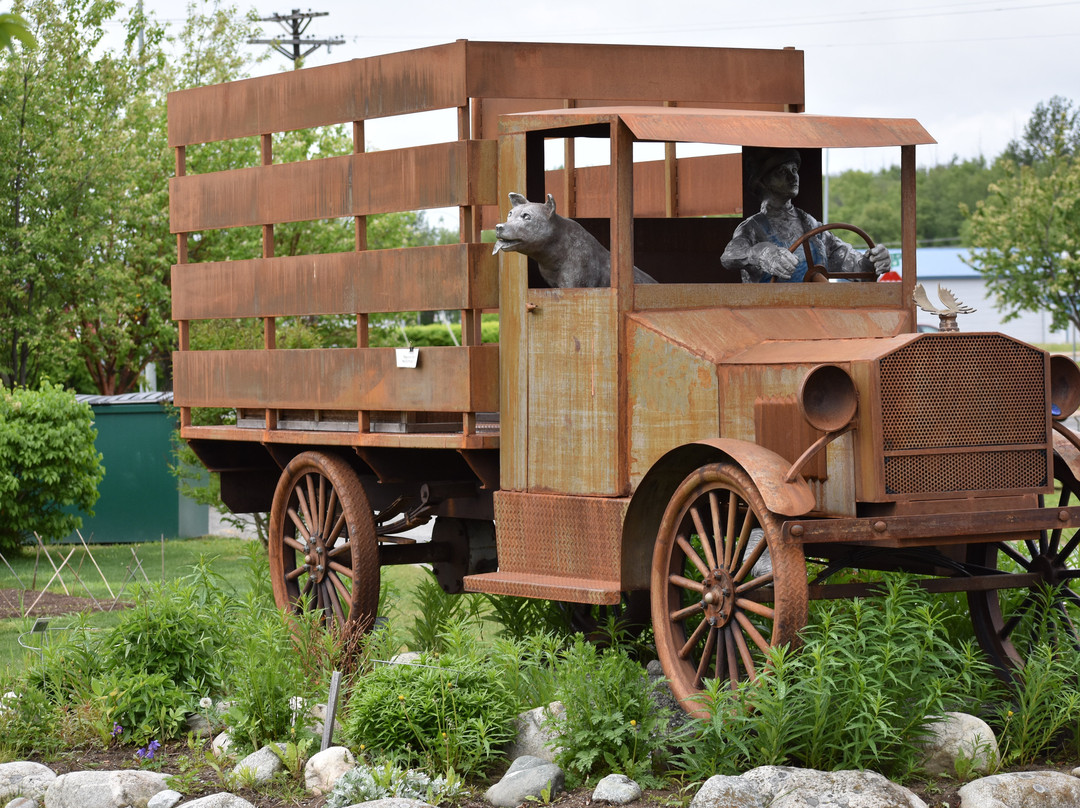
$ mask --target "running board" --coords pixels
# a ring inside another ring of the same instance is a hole
[[[473,592],[598,605],[614,605],[620,602],[622,595],[618,582],[594,579],[505,572],[494,572],[467,576],[463,579],[465,591]]]

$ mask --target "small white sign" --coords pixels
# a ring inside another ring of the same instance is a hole
[[[398,368],[417,368],[419,353],[418,348],[396,348],[396,364]]]

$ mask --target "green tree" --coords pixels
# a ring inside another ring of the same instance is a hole
[[[1019,165],[1052,167],[1055,162],[1063,158],[1070,159],[1080,154],[1080,109],[1074,109],[1072,101],[1060,96],[1054,96],[1048,101],[1037,104],[1020,140],[1012,140],[1007,147],[1001,158]]]
[[[19,53],[0,51],[0,148],[6,159],[0,163],[0,337],[0,380],[7,386],[34,386],[41,377],[70,378],[72,363],[83,361],[100,392],[121,392],[132,384],[147,357],[171,339],[171,324],[149,311],[162,300],[152,287],[163,282],[168,264],[134,260],[133,237],[150,230],[136,211],[149,206],[136,177],[147,132],[135,126],[155,64],[135,53],[131,35],[125,53],[101,50],[106,25],[117,14],[116,0],[32,0],[24,10],[39,46]],[[132,19],[142,27],[151,46],[159,39],[161,30]]]
[[[1028,124],[1022,142],[1014,144],[997,162],[1003,178],[991,185],[989,198],[977,204],[970,218],[971,244],[974,248],[969,264],[980,271],[1008,321],[1023,311],[1046,311],[1051,315],[1051,330],[1063,330],[1069,323],[1080,328],[1080,158],[1077,154],[1077,114],[1067,114],[1072,104],[1056,97],[1048,105],[1040,104]]]
[[[0,48],[7,48],[14,52],[14,45],[13,40],[19,40],[27,49],[35,46],[35,39],[29,30],[25,20],[20,15],[11,13],[1,13],[0,18]]]

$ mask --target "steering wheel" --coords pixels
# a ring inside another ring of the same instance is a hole
[[[801,244],[804,250],[808,269],[802,282],[827,282],[833,277],[824,266],[814,264],[810,244],[811,238],[825,231],[836,229],[848,230],[856,234],[868,245],[868,249],[873,249],[875,245],[871,238],[861,229],[853,225],[844,223],[831,223],[821,225],[808,231],[798,238],[789,249],[793,254]],[[874,272],[849,272],[847,273],[836,273],[835,277],[853,280],[876,280],[878,274]]]

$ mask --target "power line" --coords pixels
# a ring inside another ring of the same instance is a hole
[[[330,12],[302,12],[298,9],[292,9],[290,14],[284,15],[276,13],[266,18],[258,18],[263,22],[277,22],[285,29],[288,39],[249,39],[247,44],[269,44],[278,52],[292,60],[295,68],[302,59],[322,46],[326,46],[329,53],[330,46],[343,44],[345,40],[341,36],[330,39],[316,39],[312,37],[301,37],[315,17],[328,16]],[[300,51],[303,46],[306,50]],[[291,50],[286,47],[291,45]]]

